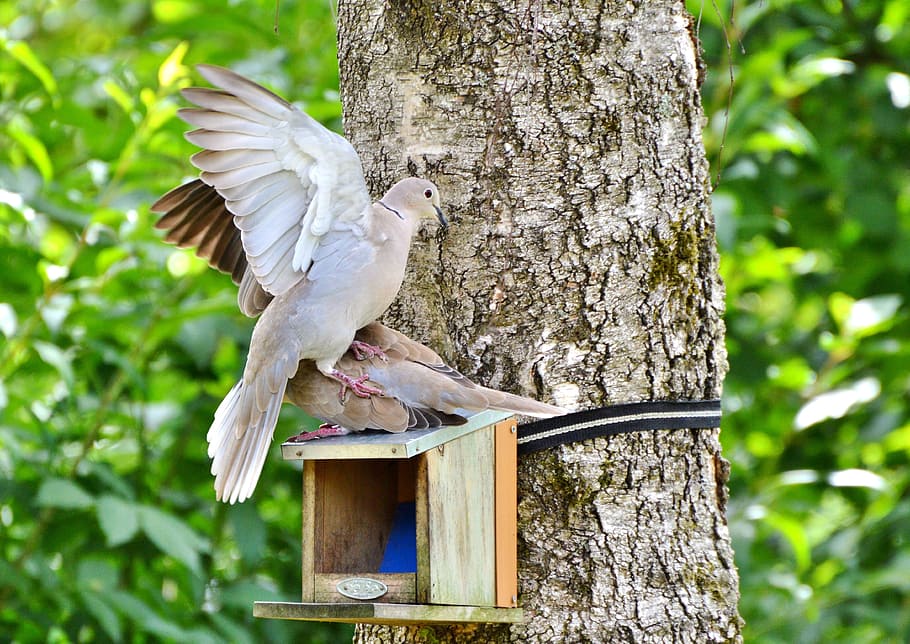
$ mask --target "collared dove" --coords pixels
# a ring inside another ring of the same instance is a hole
[[[363,398],[379,392],[365,383],[368,374],[353,379],[335,367],[354,339],[355,331],[378,318],[392,302],[402,283],[411,240],[423,218],[437,218],[445,226],[437,188],[431,182],[413,177],[397,182],[381,199],[371,205],[358,156],[349,143],[268,90],[228,70],[200,64],[199,72],[220,90],[190,88],[182,94],[200,108],[179,110],[180,117],[199,128],[186,134],[187,139],[205,149],[191,157],[202,179],[172,190],[152,206],[152,210],[166,213],[158,226],[177,220],[188,226],[177,234],[204,245],[203,253],[228,266],[241,283],[237,302],[248,316],[261,315],[253,331],[242,383],[233,389],[219,408],[233,413],[217,415],[212,430],[234,436],[212,454],[217,499],[233,503],[249,497],[259,477],[289,379],[296,374],[300,360],[312,360],[317,370]],[[206,246],[198,231],[210,228],[224,230],[228,218],[239,231],[239,248],[232,233],[225,246]],[[230,423],[217,430],[218,422]]]
[[[368,374],[368,384],[383,390],[383,395],[339,398],[337,383],[322,374],[311,360],[303,360],[287,386],[284,398],[327,424],[316,431],[299,435],[293,440],[307,440],[371,428],[397,432],[411,429],[465,423],[464,414],[490,409],[499,409],[541,418],[566,413],[564,409],[518,396],[478,386],[450,367],[432,350],[375,321],[358,331],[351,347],[336,364],[337,368],[356,380]],[[207,217],[206,212],[220,208],[215,190],[201,183],[192,189],[206,206],[202,209],[186,208],[171,210],[155,225],[167,231],[165,239],[182,247],[197,246],[197,254],[206,259],[211,266],[232,275],[238,284],[247,267],[244,254],[238,251],[240,232],[228,218]],[[224,460],[231,454],[247,452],[258,446],[261,436],[248,432],[238,439],[230,430],[241,383],[237,383],[219,407],[208,434],[209,456],[213,458],[212,473],[216,475],[216,490],[227,490],[218,481],[225,471]],[[263,467],[260,461],[256,467],[238,478],[251,481],[250,494]],[[230,500],[226,493],[218,499]]]
[[[337,364],[339,368],[352,377],[360,377],[369,374],[369,381],[384,393],[364,399],[354,397],[338,398],[336,384],[321,374],[310,361],[302,362],[295,377],[289,382],[286,394],[288,400],[312,416],[326,422],[318,431],[300,434],[292,440],[304,440],[371,429],[380,429],[391,432],[464,423],[464,416],[488,409],[502,410],[535,417],[549,417],[567,413],[562,408],[523,397],[479,386],[448,365],[433,350],[376,321],[357,331],[356,341],[369,349],[363,352],[356,343]],[[222,438],[209,434],[210,442]]]

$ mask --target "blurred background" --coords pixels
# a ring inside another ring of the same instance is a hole
[[[0,552],[0,640],[65,642],[126,641],[334,642],[349,639],[350,627],[252,619],[253,599],[293,599],[299,594],[299,471],[277,460],[269,461],[255,499],[235,508],[214,503],[203,436],[218,402],[240,373],[251,326],[236,310],[234,286],[190,255],[160,242],[148,204],[191,175],[183,123],[175,118],[178,88],[197,83],[188,65],[200,62],[222,63],[273,87],[331,128],[341,129],[333,13],[329,0],[281,1],[277,36],[274,3],[233,0],[2,0],[0,9]],[[903,642],[910,631],[910,348],[907,309],[910,266],[910,5],[905,0],[715,2],[688,1],[705,50],[705,140],[716,183],[714,206],[726,291],[730,372],[725,383],[723,441],[732,469],[729,517],[740,574],[748,642]],[[276,436],[294,435],[307,419],[286,407]]]

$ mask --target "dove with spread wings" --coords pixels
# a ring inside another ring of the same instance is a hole
[[[397,182],[378,202],[370,200],[358,155],[348,142],[267,89],[227,69],[201,64],[197,70],[217,89],[193,88],[183,90],[183,96],[199,108],[182,109],[177,114],[196,129],[186,134],[188,140],[204,149],[190,159],[201,172],[199,179],[175,188],[156,202],[151,210],[166,213],[157,224],[200,248],[199,254],[229,268],[240,285],[238,302],[245,315],[260,316],[254,328],[242,378],[222,402],[210,432],[225,437],[211,453],[217,499],[233,503],[250,497],[258,481],[289,380],[294,377],[302,360],[311,360],[319,374],[338,383],[341,398],[348,388],[354,396],[367,399],[381,390],[368,384],[369,372],[354,378],[337,369],[337,362],[353,343],[356,331],[379,317],[393,301],[403,280],[410,244],[423,218],[436,218],[445,227],[438,191],[432,182],[414,177]],[[212,228],[235,227],[240,233],[202,238]]]

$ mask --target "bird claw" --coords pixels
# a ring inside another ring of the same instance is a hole
[[[337,370],[332,372],[332,377],[341,382],[341,388],[339,394],[340,401],[344,404],[346,391],[349,389],[357,396],[363,398],[368,398],[373,395],[379,395],[383,394],[383,390],[364,384],[369,378],[368,373],[357,378],[353,378]]]
[[[364,342],[355,340],[351,344],[350,348],[353,353],[356,360],[360,361],[375,357],[380,358],[383,362],[387,362],[388,359],[384,351],[378,346]]]
[[[350,431],[336,424],[322,423],[317,430],[309,431],[305,431],[286,439],[285,442],[290,443],[298,443],[326,437],[345,435]]]

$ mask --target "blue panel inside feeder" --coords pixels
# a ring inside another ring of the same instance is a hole
[[[398,505],[394,516],[392,529],[379,571],[383,573],[401,573],[416,572],[416,502],[403,502]]]

